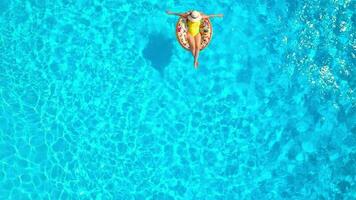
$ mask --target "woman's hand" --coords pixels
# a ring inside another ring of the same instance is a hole
[[[212,15],[208,15],[211,17],[218,17],[222,18],[223,16],[223,14],[214,14]]]
[[[208,15],[202,14],[202,17],[205,18],[209,18],[218,17],[222,18],[223,16],[223,14],[214,14]]]
[[[170,15],[182,16],[184,14],[180,13],[172,12],[168,10],[166,10],[166,13]]]

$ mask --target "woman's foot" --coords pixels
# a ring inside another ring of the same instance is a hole
[[[194,62],[194,66],[197,70],[199,63],[198,61],[197,61]]]

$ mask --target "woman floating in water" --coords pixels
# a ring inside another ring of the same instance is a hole
[[[202,47],[202,37],[200,31],[201,23],[203,23],[203,19],[208,19],[212,17],[223,17],[223,15],[221,14],[209,15],[205,15],[197,11],[189,11],[185,13],[176,13],[168,11],[167,10],[167,14],[180,16],[182,18],[186,20],[188,30],[186,36],[186,40],[188,41],[189,45],[189,50],[191,51],[194,58],[194,67],[197,68],[199,63],[198,62],[199,53]],[[209,43],[210,39],[211,38],[207,38],[208,41],[203,41],[205,45],[203,48]],[[210,23],[208,20],[207,26],[209,27]],[[210,31],[210,36],[212,30],[207,30],[205,31]]]

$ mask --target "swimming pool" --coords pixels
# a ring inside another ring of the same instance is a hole
[[[134,200],[207,199],[356,199],[355,176],[356,172],[355,79],[355,1],[345,0],[276,1],[272,0],[173,1],[83,0],[79,1],[63,0],[52,1],[40,0],[15,1],[1,0],[0,5],[0,199],[122,199]],[[183,11],[194,8],[207,13],[224,13],[224,19],[212,19],[214,34],[208,48],[201,52],[199,70],[194,69],[191,54],[180,47],[174,36],[176,17],[166,15],[164,10]]]

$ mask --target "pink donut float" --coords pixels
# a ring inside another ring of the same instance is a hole
[[[176,36],[178,41],[181,45],[181,46],[187,50],[189,50],[189,44],[187,38],[187,33],[188,29],[187,24],[187,19],[180,17],[176,25]],[[210,42],[212,38],[213,31],[212,26],[209,19],[208,18],[206,19],[202,19],[200,27],[200,33],[202,37],[201,42],[201,50],[202,50],[206,47],[207,47]]]

